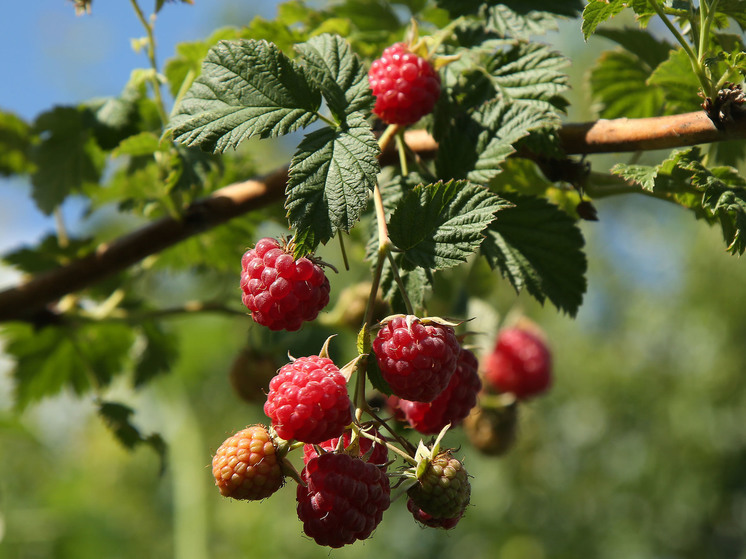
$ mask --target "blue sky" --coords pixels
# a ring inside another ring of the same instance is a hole
[[[134,53],[129,39],[144,36],[144,31],[128,0],[94,0],[92,15],[77,17],[71,0],[36,0],[32,2],[4,2],[0,26],[0,68],[3,78],[0,82],[0,110],[12,112],[29,121],[42,112],[56,105],[75,104],[94,97],[118,95],[133,69],[148,66],[144,53]],[[274,15],[276,0],[240,3],[230,0],[195,0],[194,5],[178,3],[167,4],[160,13],[156,25],[159,65],[171,56],[177,43],[204,38],[218,26],[228,21],[238,24],[248,22],[255,13],[268,17]],[[21,181],[0,178],[0,253],[25,243],[33,242],[53,228],[53,221],[38,212],[28,195],[28,185]],[[73,223],[79,216],[81,205],[73,201],[63,208]],[[5,270],[0,272],[0,288],[12,283],[14,277]],[[143,11],[151,13],[155,0],[139,0]]]

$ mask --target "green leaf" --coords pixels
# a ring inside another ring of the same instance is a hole
[[[487,183],[502,171],[501,164],[516,151],[515,144],[533,131],[548,128],[555,128],[560,124],[556,114],[546,108],[536,107],[533,103],[522,101],[507,103],[501,100],[494,100],[483,105],[470,116],[462,115],[456,119],[455,124],[447,128],[445,136],[439,140],[440,147],[436,160],[437,176],[452,178],[465,178],[477,183]]]
[[[372,385],[376,389],[380,392],[388,396],[392,395],[393,393],[388,383],[383,377],[374,354],[371,353],[369,358],[367,360],[366,374]]]
[[[15,359],[13,374],[15,381],[16,406],[21,410],[32,402],[58,393],[65,387],[81,394],[93,388],[92,383],[99,387],[108,385],[114,376],[125,371],[133,337],[132,330],[125,324],[105,324],[87,324],[79,327],[49,326],[36,330],[31,326],[24,324],[14,324],[6,327],[3,333],[6,341],[5,351]]]
[[[613,174],[618,175],[629,181],[632,181],[638,184],[645,190],[653,192],[655,188],[655,180],[658,174],[658,167],[654,167],[641,165],[615,164],[610,171]]]
[[[141,333],[145,343],[144,348],[136,361],[134,375],[134,387],[141,387],[157,376],[170,370],[178,355],[178,339],[176,335],[162,328],[157,321],[145,321],[140,326]]]
[[[585,41],[593,34],[597,26],[618,14],[627,6],[625,0],[590,0],[584,9],[582,15],[583,22],[581,27]]]
[[[233,42],[221,41],[209,51],[202,67],[202,72],[182,100],[169,126],[175,140],[190,146],[198,146],[204,150],[218,152],[237,147],[242,141],[254,136],[265,138],[283,135],[308,125],[316,119],[320,103],[320,94],[310,85],[301,69],[274,45],[264,41],[242,40]]]
[[[38,116],[34,124],[34,132],[43,139],[30,149],[30,158],[36,168],[32,176],[32,195],[39,209],[47,215],[51,214],[71,192],[78,191],[88,182],[98,182],[105,162],[105,153],[96,142],[85,111],[70,107],[59,107]]]
[[[583,251],[584,239],[573,218],[542,198],[504,193],[505,198],[515,206],[501,211],[486,231],[487,236],[481,247],[481,251],[493,269],[499,269],[502,275],[509,280],[517,292],[525,289],[542,304],[547,298],[559,309],[573,316],[577,313],[586,289],[586,277],[587,261]]]
[[[561,95],[568,87],[568,76],[561,70],[570,63],[565,57],[538,43],[519,42],[511,45],[507,49],[494,51],[486,60],[477,61],[474,66],[465,70],[465,81],[466,97],[463,102],[467,106],[477,106],[484,102],[497,98],[507,102],[511,100],[522,100],[532,102],[537,110],[558,109],[563,110],[567,103]]]
[[[302,56],[307,76],[322,93],[330,109],[340,122],[344,122],[345,116],[354,111],[370,112],[373,102],[373,98],[367,78],[367,71],[361,60],[352,50],[349,44],[339,36],[326,34],[314,37],[307,42],[295,47]]]
[[[606,119],[623,118],[641,118],[661,115],[664,103],[664,95],[660,88],[650,86],[647,82],[652,70],[641,60],[637,56],[625,51],[605,51],[591,71],[590,76],[590,83],[594,99],[599,102],[599,116]]]
[[[742,32],[746,29],[746,0],[720,0],[716,7],[716,12],[727,16],[728,17],[733,19],[739,26]]]
[[[485,188],[468,182],[452,180],[446,183],[441,182],[415,187],[412,192],[404,196],[391,216],[389,227],[389,235],[394,245],[404,253],[402,264],[404,269],[411,270],[417,267],[434,270],[449,268],[465,261],[468,256],[476,252],[484,237],[484,230],[495,218],[495,213],[509,205]]]
[[[16,174],[23,174],[33,171],[33,166],[29,158],[29,154],[32,143],[31,126],[21,118],[10,112],[0,111],[0,176],[8,176]]]
[[[680,48],[671,52],[669,58],[655,69],[648,80],[648,85],[660,87],[665,101],[665,114],[671,114],[700,110],[702,100],[698,95],[701,86],[695,75],[689,58],[684,50]]]
[[[620,29],[602,29],[596,31],[596,35],[609,39],[615,42],[637,58],[646,65],[648,70],[651,71],[661,63],[667,60],[673,47],[669,42],[657,38],[648,31],[627,27]]]
[[[347,126],[342,129],[323,128],[308,134],[300,144],[296,153],[291,160],[287,190],[286,210],[291,226],[295,231],[296,252],[300,254],[312,251],[321,243],[326,243],[338,230],[349,231],[359,219],[366,206],[380,167],[377,158],[380,151],[376,140],[366,120],[359,114],[354,113],[347,118]]]
[[[144,437],[136,427],[131,422],[131,418],[134,413],[133,409],[120,403],[107,401],[100,402],[98,412],[104,422],[120,443],[128,449],[131,450],[142,444],[149,446],[157,453],[160,460],[160,474],[165,473],[166,463],[166,444],[160,435],[154,434]]]
[[[486,1],[480,0],[437,0],[437,4],[448,11],[453,17],[470,14],[477,15],[484,6],[492,7],[503,5],[518,14],[529,14],[533,12],[542,12],[571,17],[575,17],[583,8],[583,0],[490,0]]]
[[[135,156],[144,156],[151,155],[159,151],[168,151],[168,146],[162,146],[159,137],[155,134],[151,132],[142,132],[128,137],[122,141],[112,154],[115,157],[122,155]]]
[[[8,253],[3,256],[3,262],[10,265],[27,274],[39,274],[59,267],[73,260],[87,255],[96,246],[91,238],[79,239],[69,239],[65,246],[60,246],[58,238],[54,233],[45,237],[34,247],[25,247]]]

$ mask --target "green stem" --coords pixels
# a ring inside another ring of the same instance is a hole
[[[400,291],[408,314],[410,315],[414,315],[413,307],[409,299],[404,285],[399,274],[398,267],[392,255],[390,249],[386,255],[388,257],[394,278],[395,281]]]
[[[157,109],[163,125],[167,124],[169,119],[166,111],[161,92],[161,85],[158,77],[159,73],[157,64],[156,53],[156,46],[154,32],[154,23],[148,21],[136,0],[130,0],[132,6],[139,20],[146,31],[148,42],[147,55],[152,69],[155,72],[150,81],[153,89]]]
[[[375,436],[360,430],[359,433],[360,435],[373,441],[379,444],[385,445],[387,448],[402,458],[409,463],[416,466],[417,464],[416,460],[408,454],[389,442],[381,439]]]
[[[331,127],[336,128],[334,129],[339,128],[339,124],[320,113],[316,111],[316,116],[322,121]]]
[[[407,159],[406,147],[404,139],[404,129],[400,128],[397,132],[395,137],[400,164],[401,174],[405,177],[409,174]]]
[[[60,206],[56,206],[54,210],[54,216],[57,235],[58,239],[58,243],[61,248],[65,248],[69,246],[69,238]]]
[[[666,26],[671,32],[685,51],[690,60],[693,70],[704,92],[708,95],[711,91],[712,85],[704,72],[700,61],[685,38],[667,17],[659,3],[659,0],[649,0],[651,5]]]

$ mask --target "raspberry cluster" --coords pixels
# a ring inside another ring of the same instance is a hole
[[[314,320],[320,311],[328,304],[330,288],[329,282],[322,268],[313,260],[303,257],[294,259],[289,246],[283,246],[274,238],[263,238],[256,243],[255,247],[244,254],[241,261],[242,270],[240,286],[243,292],[242,302],[250,311],[254,321],[273,330],[281,330],[294,331],[299,329],[303,322]]]
[[[371,64],[368,77],[371,90],[376,99],[373,112],[387,124],[395,124],[406,125],[414,123],[433,110],[440,93],[440,78],[431,63],[411,52],[405,43],[396,43],[383,51],[382,56]]]

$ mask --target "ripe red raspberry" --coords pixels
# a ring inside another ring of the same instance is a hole
[[[365,437],[360,436],[357,439],[358,450],[357,457],[363,459],[367,456],[366,462],[376,465],[383,466],[388,462],[388,450],[386,446]],[[306,444],[304,447],[304,464],[306,464],[313,458],[319,455],[313,444]],[[332,452],[336,449],[339,441],[339,436],[318,444],[322,449]],[[352,437],[349,428],[343,435],[343,448],[348,450]],[[386,439],[373,427],[368,427],[366,432],[382,440]]]
[[[440,93],[440,79],[430,62],[412,53],[404,43],[397,43],[384,50],[381,57],[373,62],[368,74],[371,90],[376,99],[373,112],[388,124],[408,125],[413,123],[432,111]]]
[[[350,408],[351,403],[348,395],[345,378],[330,359],[317,356],[299,358],[282,367],[270,382],[267,400],[264,405],[264,412],[271,420],[274,428],[279,436],[286,440],[294,439],[308,443],[319,443],[331,438],[340,436],[352,419]]]
[[[502,392],[513,393],[518,399],[525,399],[536,395],[548,389],[552,379],[552,372],[551,355],[545,343],[539,336],[522,328],[506,328],[499,333],[494,350],[487,358],[485,362],[485,378],[493,387]]]
[[[283,247],[275,238],[263,238],[257,242],[255,247],[244,254],[241,261],[242,269],[240,286],[243,292],[242,301],[251,312],[252,320],[273,330],[297,331],[303,322],[314,320],[320,311],[328,304],[330,286],[322,268],[311,259],[303,257],[295,259],[287,246]]]
[[[458,523],[462,515],[452,518],[435,518],[420,509],[411,498],[408,498],[407,507],[410,512],[416,521],[426,526],[436,528],[442,528],[448,530],[454,528]]]
[[[471,489],[467,473],[462,463],[451,454],[449,450],[444,450],[431,459],[424,470],[418,478],[418,483],[412,486],[407,492],[409,497],[420,510],[434,518],[441,519],[447,519],[460,518],[469,504]]]
[[[303,525],[304,532],[319,544],[335,548],[368,538],[381,520],[383,513],[390,505],[390,487],[387,475],[377,466],[345,454],[328,453],[311,459],[300,474],[307,487],[299,484],[297,488],[297,514]]]
[[[403,399],[421,402],[431,402],[446,388],[455,370],[457,358],[461,348],[452,328],[427,319],[410,316],[397,316],[384,324],[372,344],[381,373],[395,395]]]
[[[212,471],[217,485],[222,495],[236,499],[261,500],[271,495],[283,485],[284,477],[276,446],[266,428],[261,425],[253,425],[226,439],[216,452],[212,460]]]
[[[476,404],[478,394],[482,387],[478,372],[478,360],[469,349],[462,349],[458,357],[456,369],[447,387],[430,403],[417,402],[406,400],[399,400],[398,406],[411,426],[422,434],[437,434],[449,423],[453,426],[459,424]]]

